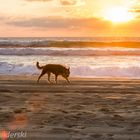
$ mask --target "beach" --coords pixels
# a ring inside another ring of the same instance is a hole
[[[39,83],[36,82],[38,75],[30,76],[26,75],[6,75],[0,75],[0,130],[3,131],[10,132],[8,131],[15,132],[23,131],[26,133],[26,137],[19,139],[34,140],[139,140],[140,136],[140,93],[139,95],[140,87],[140,79],[118,78],[70,78],[71,83],[69,84],[64,80],[60,78],[57,85],[47,83],[47,78],[45,75]]]
[[[1,1],[0,10],[1,18],[0,29],[0,140],[140,140],[140,0],[63,0],[8,0]]]

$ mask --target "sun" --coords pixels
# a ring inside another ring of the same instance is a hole
[[[114,23],[120,23],[127,22],[133,19],[134,19],[134,15],[130,12],[129,11],[127,8],[117,7],[113,7],[108,9],[104,12],[104,19],[107,20],[108,20]]]

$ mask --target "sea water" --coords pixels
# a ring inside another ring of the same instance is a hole
[[[74,77],[119,77],[136,78],[140,78],[140,47],[133,48],[129,48],[120,46],[115,47],[111,46],[102,47],[98,46],[93,47],[89,46],[82,47],[77,45],[75,48],[75,46],[67,47],[68,46],[63,47],[53,46],[48,46],[48,41],[61,41],[62,44],[64,40],[65,41],[82,42],[82,41],[97,42],[121,42],[119,41],[128,42],[140,42],[140,38],[126,38],[128,37],[120,38],[110,38],[0,38],[0,75],[18,75],[22,74],[33,75],[41,73],[36,67],[36,62],[39,61],[41,66],[49,63],[62,64],[68,67],[70,67],[71,71],[71,76]],[[40,44],[43,44],[43,47],[40,47]],[[32,45],[32,47],[29,46]]]

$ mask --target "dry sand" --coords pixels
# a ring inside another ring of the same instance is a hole
[[[22,139],[33,140],[140,140],[140,80],[118,79],[93,79],[71,78],[71,84],[69,85],[63,80],[59,80],[57,85],[47,83],[45,77],[41,80],[39,84],[36,83],[37,76],[0,76],[0,129],[8,131],[23,131],[27,132],[27,137]]]

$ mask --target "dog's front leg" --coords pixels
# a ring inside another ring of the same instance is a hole
[[[55,81],[57,85],[57,81],[58,75],[55,75]]]
[[[70,82],[68,78],[66,76],[65,78],[70,85]]]

